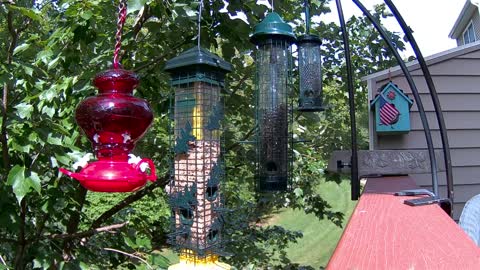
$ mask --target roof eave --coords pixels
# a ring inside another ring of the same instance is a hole
[[[426,56],[425,60],[428,66],[444,61],[448,60],[455,57],[475,51],[480,50],[480,40],[472,43],[450,49],[427,57]],[[385,79],[389,77],[394,77],[404,73],[398,65],[388,69],[387,69],[368,75],[361,78],[362,81],[366,81],[374,79],[377,81]],[[407,69],[411,72],[421,68],[417,60],[415,60],[407,63],[406,64]]]
[[[474,9],[478,8],[479,4],[478,0],[467,0],[455,22],[448,36],[452,39],[457,39],[457,38],[461,33],[463,29],[465,24],[467,23],[471,16],[470,16],[474,11]]]

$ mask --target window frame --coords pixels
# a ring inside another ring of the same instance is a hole
[[[465,29],[462,34],[463,44],[464,45],[477,41],[477,39],[474,25],[472,20],[470,20],[470,21]],[[472,28],[473,36],[472,38],[470,35],[469,30],[470,26]],[[465,35],[466,34],[468,34],[469,42],[466,42]]]

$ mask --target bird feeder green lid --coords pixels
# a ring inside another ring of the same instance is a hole
[[[179,55],[167,61],[164,70],[171,74],[171,86],[198,81],[202,81],[216,85],[224,86],[224,82],[225,74],[232,71],[232,65],[215,54],[203,48],[198,47],[194,47],[183,52]]]
[[[203,65],[211,67],[220,69],[226,73],[232,71],[232,65],[218,56],[219,55],[214,54],[203,48],[194,47],[183,52],[179,55],[167,61],[164,70],[169,72],[173,72],[173,70],[184,68],[197,65]]]
[[[264,20],[257,24],[254,28],[254,32],[251,38],[251,42],[256,43],[262,39],[268,38],[272,36],[277,36],[289,40],[293,42],[296,38],[292,28],[288,23],[285,23],[278,13],[274,12],[270,12],[264,19]]]

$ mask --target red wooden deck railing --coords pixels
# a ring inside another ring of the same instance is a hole
[[[480,250],[455,222],[437,205],[431,205],[412,207],[402,203],[408,197],[400,197],[391,195],[398,190],[417,188],[413,179],[407,176],[401,177],[385,177],[368,179],[365,189],[326,269],[331,270],[341,269],[346,270],[353,269],[357,270],[366,269],[370,270],[423,269],[473,270],[480,269]]]

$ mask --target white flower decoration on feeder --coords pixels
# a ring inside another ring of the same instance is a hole
[[[72,165],[74,169],[75,170],[76,170],[80,167],[83,168],[87,166],[89,161],[93,158],[93,154],[92,153],[88,153],[86,154],[78,160]]]
[[[127,143],[127,142],[131,141],[131,136],[127,133],[123,133],[125,134],[122,134],[123,139],[123,143]],[[131,155],[130,153],[129,157]],[[132,156],[134,156],[133,154]]]
[[[129,154],[128,157],[129,157],[128,162],[130,164],[135,165],[139,163],[142,159],[141,157],[138,157],[133,154]],[[140,164],[140,168],[141,172],[145,172],[148,167],[149,169],[148,163],[144,162],[145,163]]]

